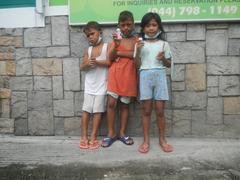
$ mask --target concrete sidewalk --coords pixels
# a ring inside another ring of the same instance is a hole
[[[61,137],[57,136],[53,137],[39,136],[41,137],[19,136],[10,136],[2,135],[0,138],[0,179],[3,180],[9,179],[13,180],[26,179],[52,179],[69,179],[73,180],[82,179],[140,179],[147,180],[145,179],[188,180],[208,179],[221,180],[240,179],[240,141],[235,139],[218,139],[168,138],[168,142],[172,144],[174,148],[174,152],[170,153],[163,153],[159,147],[157,138],[151,138],[151,148],[148,154],[141,154],[136,150],[141,142],[141,138],[134,138],[135,142],[133,146],[127,146],[118,141],[108,148],[101,148],[95,151],[78,149],[79,137]]]

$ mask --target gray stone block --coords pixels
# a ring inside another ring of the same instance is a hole
[[[210,75],[233,75],[240,74],[240,64],[239,57],[208,57],[207,60],[207,74]]]
[[[229,39],[228,50],[228,54],[231,55],[240,55],[240,39]]]
[[[185,42],[179,43],[181,42],[175,42],[177,43],[172,43],[170,44],[173,55],[175,57],[174,60],[175,63],[204,63],[205,61],[205,44],[201,42]]]
[[[32,91],[28,93],[28,111],[52,111],[53,107],[52,106],[52,92],[36,91]]]
[[[12,92],[11,103],[11,117],[15,119],[26,119],[27,117],[27,93],[25,92]]]
[[[236,24],[230,24],[229,27],[228,32],[229,38],[240,38],[240,24],[238,23]]]
[[[81,133],[81,129],[80,118],[78,117],[75,117],[71,118],[65,118],[64,123],[64,131],[65,135],[80,135]],[[89,125],[89,130],[91,126],[92,125]]]
[[[10,118],[10,110],[11,112],[10,107],[10,99],[1,99],[0,104],[1,104],[0,109],[1,109],[0,112],[0,117],[3,118]]]
[[[222,138],[223,136],[223,125],[213,125],[207,124],[206,115],[206,111],[192,111],[192,135],[195,137],[209,137],[214,138],[212,137],[218,138]]]
[[[64,135],[64,118],[55,117],[54,120],[54,135]]]
[[[55,100],[53,101],[54,107],[54,116],[63,117],[69,117],[74,116],[74,104],[73,100]]]
[[[222,96],[227,96],[240,95],[240,80],[239,76],[220,76],[219,87],[219,94]]]
[[[216,55],[214,56],[223,55],[227,55],[227,51],[228,45],[227,47],[228,41],[228,37],[227,30],[208,30],[206,36],[206,55],[209,56]]]
[[[27,47],[41,47],[50,46],[51,44],[51,30],[50,26],[47,25],[46,27],[42,28],[29,28],[24,31],[24,46]]]
[[[63,77],[61,76],[54,76],[52,77],[53,85],[53,99],[63,99]]]
[[[83,33],[73,32],[71,32],[70,35],[70,43],[71,53],[71,57],[83,57],[84,55],[84,51],[89,45],[85,36]]]
[[[181,136],[190,135],[191,133],[191,118],[192,120],[191,114],[191,110],[174,110],[173,113],[173,134],[176,136]]]
[[[206,92],[189,92],[185,91],[183,92],[173,92],[173,108],[190,109],[205,109],[207,105],[207,99]]]
[[[75,116],[81,116],[82,114],[82,109],[84,98],[84,92],[75,92],[74,97],[74,112]]]
[[[31,49],[31,53],[33,58],[42,58],[47,57],[47,48],[45,47],[41,47],[43,48],[33,48]]]
[[[17,48],[15,51],[15,59],[18,60],[24,58],[30,58],[31,57],[30,48]]]
[[[217,87],[208,87],[207,89],[208,97],[215,97],[219,96],[219,88]]]
[[[185,77],[185,65],[180,64],[176,64],[175,66],[174,64],[174,70],[173,74],[172,81],[184,81]]]
[[[218,98],[208,98],[207,109],[207,122],[208,124],[212,124],[216,125],[223,124],[223,99],[220,97],[216,97]]]
[[[52,111],[43,111],[40,110],[36,111],[29,111],[28,114],[29,114],[28,121],[29,134],[32,135],[54,135],[54,128],[53,115]]]
[[[164,26],[164,30],[167,32],[177,32],[186,31],[186,24],[167,24],[165,25]]]
[[[70,50],[68,46],[64,47],[48,47],[47,50],[47,57],[68,57],[70,54]]]
[[[22,90],[31,91],[33,88],[33,82],[32,77],[12,77],[10,80],[10,89],[13,90]]]
[[[26,75],[32,75],[32,62],[30,58],[23,58],[19,59],[15,61],[16,63],[16,74],[17,76]]]
[[[187,24],[187,40],[205,40],[205,24]]]
[[[177,42],[186,41],[186,32],[170,32],[168,33],[167,34],[167,41],[170,42]]]
[[[14,135],[18,135],[22,136],[24,135],[28,135],[28,119],[22,118],[15,118],[14,125]]]
[[[64,86],[64,90],[80,91],[80,70],[79,59],[75,58],[70,58],[68,59],[64,59],[63,62],[63,72]]]
[[[184,91],[185,89],[185,82],[172,82],[172,91]]]
[[[6,118],[0,118],[0,134],[13,134],[14,130],[14,119]]]
[[[219,86],[219,76],[207,76],[207,87],[215,87]]]
[[[72,91],[64,91],[64,99],[73,100],[74,100],[74,92]]]
[[[34,76],[34,90],[52,90],[52,79],[51,77],[41,76]]]
[[[55,17],[51,17],[52,31],[52,44],[55,45],[69,45],[69,36],[68,21],[68,17],[66,16],[59,16]]]

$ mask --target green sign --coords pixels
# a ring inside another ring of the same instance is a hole
[[[68,5],[68,0],[49,0],[49,6],[63,6]]]
[[[35,7],[36,5],[36,4],[35,0],[0,0],[0,8],[12,8],[27,7]]]
[[[136,22],[140,22],[143,15],[148,12],[155,12],[159,14],[164,22],[185,22],[192,21],[190,22],[201,21],[233,21],[240,20],[240,0],[69,0],[70,11],[69,14],[69,21],[71,25],[81,25],[86,23],[91,20],[97,21],[103,24],[108,24],[117,23],[118,16],[120,12],[124,10],[128,10],[132,12],[134,16]]]

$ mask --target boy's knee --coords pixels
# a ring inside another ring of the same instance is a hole
[[[115,109],[116,107],[116,103],[115,102],[112,102],[108,103],[107,107],[110,109]]]

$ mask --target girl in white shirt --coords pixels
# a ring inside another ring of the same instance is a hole
[[[161,22],[160,16],[156,13],[151,12],[144,15],[141,21],[141,30],[143,41],[138,41],[137,46],[136,56],[135,58],[140,68],[140,99],[142,103],[142,122],[144,137],[143,143],[139,146],[138,151],[142,153],[146,153],[149,151],[150,147],[149,133],[151,117],[153,103],[155,103],[155,110],[157,121],[156,119],[159,132],[159,144],[161,149],[165,152],[169,152],[173,151],[172,145],[168,144],[165,138],[165,125],[164,106],[164,102],[169,99],[168,92],[167,82],[165,68],[171,66],[172,62],[172,56],[169,45],[163,38],[164,32]]]

